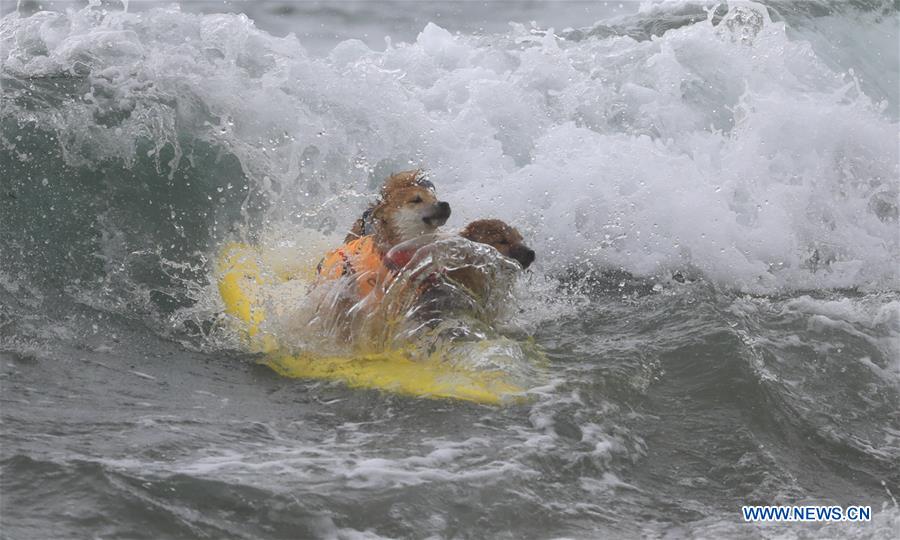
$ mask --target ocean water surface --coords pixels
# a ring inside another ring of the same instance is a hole
[[[0,537],[11,538],[895,538],[900,525],[900,274],[898,91],[900,21],[896,2],[338,2],[73,2],[20,0],[0,7]],[[495,330],[541,372],[529,380],[527,399],[500,406],[417,398],[277,375],[241,343],[216,288],[215,259],[227,241],[245,240],[311,265],[341,238],[387,174],[423,166],[453,209],[449,230],[481,217],[499,217],[519,227],[538,259],[515,283],[513,310]],[[868,523],[744,524],[739,509],[746,504],[870,505],[874,516]]]

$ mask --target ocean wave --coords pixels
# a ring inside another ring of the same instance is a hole
[[[666,27],[637,40],[626,32],[569,34],[515,25],[506,34],[456,35],[429,23],[412,43],[396,43],[379,52],[353,39],[339,44],[324,59],[311,56],[294,36],[272,37],[243,15],[182,13],[177,7],[131,13],[99,8],[5,16],[0,23],[3,95],[0,167],[3,171],[2,223],[5,272],[104,295],[127,311],[164,306],[168,311],[195,301],[185,290],[205,280],[205,266],[225,237],[258,238],[275,230],[311,229],[339,234],[351,223],[385,174],[414,166],[427,166],[443,198],[454,203],[453,227],[477,217],[501,217],[520,227],[539,253],[537,271],[546,274],[614,270],[651,278],[687,271],[730,289],[756,291],[834,288],[897,289],[898,126],[888,103],[870,98],[853,72],[840,72],[793,29],[760,5],[738,2],[687,21],[679,10],[652,10],[636,15]],[[882,30],[896,33],[896,19],[882,18]]]

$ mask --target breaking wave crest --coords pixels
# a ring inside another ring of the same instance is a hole
[[[478,217],[500,217],[518,226],[538,252],[539,275],[615,270],[650,279],[666,279],[674,272],[701,277],[728,289],[764,292],[788,289],[854,288],[880,290],[898,288],[898,163],[896,102],[869,98],[853,71],[843,71],[766,8],[744,1],[713,9],[655,7],[637,16],[658,21],[642,34],[609,27],[564,32],[513,25],[507,33],[481,36],[454,35],[430,23],[412,43],[389,44],[382,52],[350,39],[322,58],[311,56],[294,36],[272,37],[243,15],[196,15],[169,8],[132,13],[91,6],[77,11],[6,15],[0,23],[3,86],[0,148],[3,272],[27,286],[60,290],[82,302],[138,317],[203,303],[212,255],[227,238],[322,235],[335,243],[389,172],[426,166],[442,197],[454,205],[452,228]],[[869,22],[887,33],[896,32],[896,18],[875,14]]]

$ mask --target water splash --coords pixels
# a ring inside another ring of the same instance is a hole
[[[127,12],[99,7],[4,17],[0,23],[3,64],[2,156],[4,252],[34,255],[5,258],[4,269],[37,281],[77,282],[76,289],[117,302],[137,302],[165,314],[197,300],[165,272],[167,261],[201,267],[227,237],[256,241],[271,231],[315,230],[328,234],[344,232],[386,173],[415,166],[428,166],[443,197],[454,204],[454,226],[474,218],[500,217],[522,228],[540,255],[539,275],[616,270],[654,279],[677,272],[704,277],[728,289],[770,292],[785,289],[896,289],[898,162],[895,120],[867,94],[854,73],[842,73],[766,8],[743,1],[671,24],[662,31],[634,37],[625,32],[568,34],[515,25],[506,35],[456,36],[430,23],[412,43],[394,43],[378,52],[353,39],[340,44],[325,58],[311,58],[296,37],[272,38],[241,15],[194,15],[172,8]],[[135,257],[153,245],[160,253]],[[884,20],[888,33],[897,21]]]

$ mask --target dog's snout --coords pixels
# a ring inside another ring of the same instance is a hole
[[[524,269],[527,269],[534,261],[536,257],[535,251],[523,245],[519,245],[514,247],[511,253],[512,258],[518,261]]]
[[[451,209],[449,203],[443,201],[439,201],[431,205],[423,219],[429,224],[433,226],[441,226],[447,221],[451,214]]]

